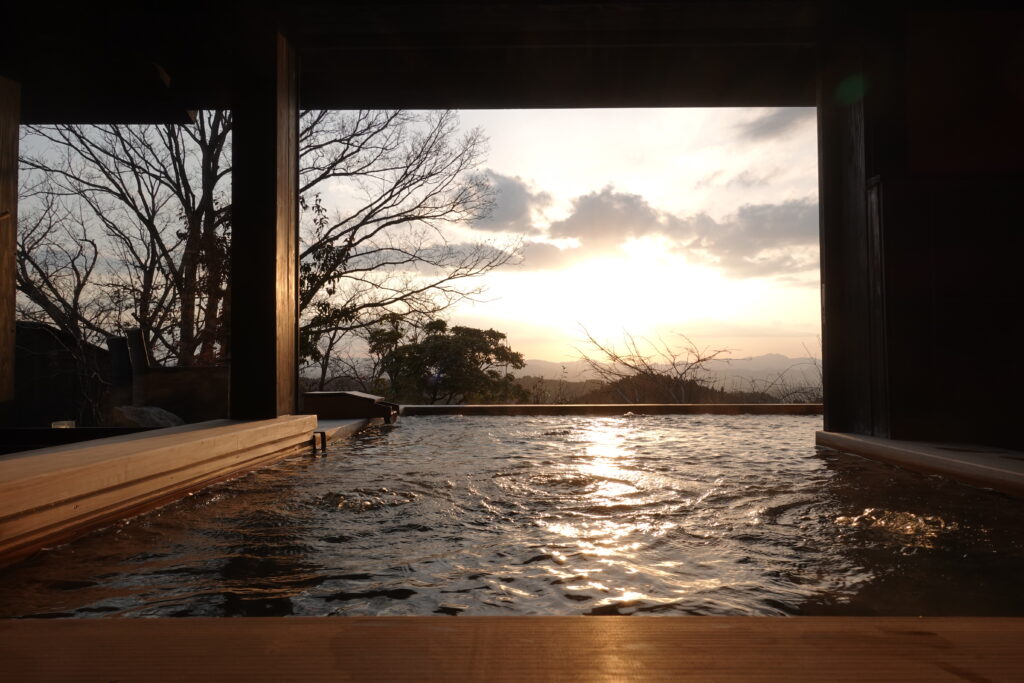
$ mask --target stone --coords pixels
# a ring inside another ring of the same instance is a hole
[[[109,426],[116,427],[130,427],[159,428],[177,426],[184,424],[184,420],[175,414],[156,406],[117,406],[112,409]]]

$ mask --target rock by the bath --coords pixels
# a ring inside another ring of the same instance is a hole
[[[121,427],[161,428],[181,425],[185,422],[178,416],[162,408],[155,406],[117,406],[112,409],[110,426]]]

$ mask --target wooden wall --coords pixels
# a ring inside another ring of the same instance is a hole
[[[14,395],[15,319],[15,251],[17,222],[18,158],[18,130],[20,114],[20,89],[16,82],[0,76],[0,422],[6,421]]]
[[[893,4],[869,14],[850,6],[835,10],[824,27],[819,104],[826,429],[901,439],[967,442],[1024,449],[1018,414],[1024,373],[1022,298],[1024,294],[1024,209],[1020,200],[1024,177],[1024,129],[1017,120],[1024,103],[1024,12],[975,10],[916,12]],[[863,76],[863,97],[846,103],[835,98],[844,80],[854,73]]]
[[[880,95],[890,102],[869,123],[876,140],[870,154],[875,173],[892,178],[887,187],[885,245],[894,437],[975,442],[1024,449],[1019,410],[1024,373],[1022,298],[1024,294],[1024,211],[1021,200],[1024,183],[1024,128],[1020,124],[1024,101],[1024,11],[963,10],[906,13],[902,33],[892,49],[883,69],[892,84]]]

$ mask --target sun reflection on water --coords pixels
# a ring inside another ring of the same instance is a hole
[[[937,515],[919,515],[909,512],[870,508],[866,508],[859,516],[841,516],[835,519],[836,526],[864,529],[899,537],[906,546],[932,550],[943,534],[958,530],[958,525],[954,522],[950,523]]]
[[[637,559],[651,539],[663,535],[677,524],[666,519],[655,522],[643,515],[623,515],[620,510],[627,501],[632,505],[642,506],[648,498],[664,491],[653,491],[644,474],[634,469],[636,452],[629,439],[632,427],[619,421],[603,421],[583,430],[574,441],[581,446],[579,457],[564,465],[567,479],[589,482],[581,500],[575,501],[581,512],[569,520],[543,521],[538,524],[551,534],[565,538],[576,551],[568,554],[551,552],[559,567],[550,570],[570,595],[604,594],[593,605],[631,604],[652,598],[628,582],[614,586],[604,574],[606,569],[612,569],[624,577],[638,575]],[[561,569],[569,560],[570,555],[576,556],[572,568]],[[581,560],[589,560],[593,563],[589,568],[580,568]]]

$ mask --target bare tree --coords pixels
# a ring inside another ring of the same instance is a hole
[[[89,319],[96,332],[112,335],[125,326],[139,326],[159,359],[182,366],[214,363],[225,354],[224,336],[228,301],[227,246],[230,234],[229,157],[230,113],[204,111],[193,126],[162,125],[128,126],[27,126],[20,163],[26,175],[21,200],[53,216],[76,216],[78,230],[75,234],[53,222],[45,240],[23,242],[19,258],[31,264],[39,281],[58,276],[77,261],[70,256],[84,247],[100,255],[82,275],[89,282],[81,288],[97,301],[117,302],[118,315],[94,319],[95,305],[80,297],[74,302],[79,308],[54,309],[53,288],[32,288],[26,280],[21,292],[59,327],[74,332],[75,320]],[[49,244],[46,259],[35,259],[33,248]],[[53,271],[49,276],[39,266],[44,262]],[[63,249],[65,261],[55,256]]]
[[[350,332],[334,329],[324,333],[319,337],[317,349],[317,360],[308,366],[314,373],[310,384],[320,391],[329,389],[346,390],[354,389],[370,393],[382,393],[387,384],[381,356],[374,352],[367,339],[372,327]],[[360,349],[361,353],[354,351],[354,347]],[[353,344],[353,340],[363,343]]]
[[[300,302],[303,312],[303,355],[318,364],[323,358],[327,339],[333,347],[342,339],[331,334],[363,331],[396,315],[415,325],[435,317],[456,303],[481,291],[472,279],[514,259],[519,242],[451,244],[445,226],[468,223],[489,213],[494,201],[493,189],[477,170],[486,151],[486,139],[478,128],[460,136],[456,112],[355,111],[351,112],[310,111],[303,114],[300,129],[300,186],[303,214]],[[330,202],[322,193],[331,190]]]
[[[317,386],[321,390],[335,388],[342,390],[356,390],[374,394],[386,394],[389,386],[380,356],[370,355],[358,355],[349,351],[324,357],[323,362],[326,366],[319,377]]]
[[[706,368],[707,363],[729,353],[728,349],[701,348],[685,335],[679,334],[683,344],[675,348],[660,338],[653,341],[624,332],[621,348],[598,340],[587,329],[582,328],[590,351],[576,350],[589,367],[623,403],[676,403],[701,402],[704,394],[714,390],[713,381]]]
[[[321,336],[320,357],[316,364],[319,373],[317,388],[323,390],[334,384],[373,393],[385,393],[390,387],[386,364],[387,358],[403,340],[418,341],[420,331],[430,320],[411,319],[409,315],[389,314],[371,325],[352,331],[331,331]]]
[[[18,251],[21,317],[47,321],[83,341],[97,342],[130,326],[142,329],[158,363],[183,366],[213,364],[226,359],[229,332],[230,153],[232,118],[228,111],[201,112],[194,125],[26,126],[22,140],[23,202],[27,210]],[[494,201],[492,188],[476,170],[486,153],[486,139],[479,129],[460,134],[456,112],[352,111],[309,111],[301,113],[299,146],[300,206],[302,211],[300,281],[303,358],[318,367],[321,386],[346,372],[339,350],[359,343],[357,336],[394,315],[413,327],[433,319],[457,302],[481,292],[476,277],[515,258],[518,243],[450,242],[448,228],[488,214]]]
[[[117,318],[116,303],[97,289],[94,276],[100,258],[97,240],[91,237],[81,216],[60,205],[52,194],[46,192],[33,210],[22,213],[16,243],[16,284],[23,296],[17,302],[18,319],[44,323],[57,322],[60,329],[87,343],[99,343]]]
[[[102,396],[106,386],[95,349],[103,341],[108,329],[119,316],[118,301],[96,285],[94,278],[101,259],[99,243],[90,236],[82,216],[59,204],[48,192],[33,208],[20,216],[16,245],[16,285],[23,295],[16,301],[18,319],[39,324],[39,333],[48,332],[49,342],[58,346],[72,359],[77,382],[78,419],[85,424],[96,424],[100,417]],[[34,354],[40,351],[32,343],[21,343],[19,334],[19,354]]]
[[[770,396],[772,400],[781,403],[821,403],[823,399],[822,369],[819,359],[804,345],[806,359],[796,363],[772,376],[761,378],[748,378],[749,390],[752,394],[761,394]]]

